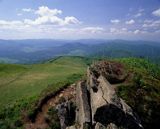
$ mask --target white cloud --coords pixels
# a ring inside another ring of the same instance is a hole
[[[135,23],[136,22],[132,19],[130,20],[125,22],[126,24],[131,25]]]
[[[26,32],[46,32],[50,31],[50,32],[54,30],[54,31],[58,31],[57,28],[63,26],[63,27],[72,25],[79,25],[81,22],[76,18],[72,16],[67,16],[63,18],[62,18],[56,15],[63,13],[62,12],[62,11],[55,9],[50,9],[47,7],[41,6],[43,7],[39,7],[39,9],[34,11],[34,14],[35,12],[37,16],[38,14],[37,18],[33,19],[15,20],[0,20],[0,31],[8,31],[6,32],[13,31],[21,31],[25,33]],[[30,9],[26,10],[29,11],[29,10]],[[20,13],[19,16],[21,15]]]
[[[30,12],[35,11],[33,9],[29,8],[23,8],[22,11],[25,12]]]
[[[140,13],[138,13],[135,15],[133,16],[137,18],[142,16],[142,13],[138,12]]]
[[[134,31],[134,34],[139,34],[140,33],[140,29],[139,31],[138,29]]]
[[[100,27],[84,27],[86,28],[82,28],[81,31],[81,32],[92,33],[100,33],[104,31],[104,28]]]
[[[39,17],[34,20],[29,19],[25,19],[24,22],[25,23],[31,25],[47,25],[48,24],[58,26],[62,26],[66,25],[77,24],[81,23],[79,20],[74,17],[70,16],[72,17],[68,17],[68,16],[63,19],[60,18],[56,16],[50,16],[52,17],[48,16],[41,16],[43,17]]]
[[[10,25],[22,25],[24,23],[20,21],[10,21],[0,20],[0,24],[1,26]]]
[[[113,33],[118,33],[120,31],[118,29],[114,28],[110,28],[110,32]]]
[[[27,19],[24,20],[24,23],[31,25],[40,25],[51,24],[57,26],[61,26],[75,24],[80,24],[81,22],[76,18],[72,16],[67,16],[63,19],[57,16],[58,14],[62,14],[62,11],[57,9],[49,9],[49,8],[45,6],[41,6],[40,8],[39,6],[39,9],[35,11],[35,14],[39,15],[38,16],[35,20]]]
[[[62,11],[57,9],[50,9],[46,6],[43,6],[39,7],[39,9],[35,11],[35,14],[37,14],[41,16],[54,16],[60,14],[62,14]]]
[[[159,17],[160,17],[160,8],[152,12],[153,15]]]
[[[127,31],[129,29],[125,28],[120,29],[123,31]]]
[[[19,20],[15,21],[17,20],[13,21],[10,21],[0,20],[0,30],[20,30],[24,29],[25,30],[28,26],[29,25],[25,25],[22,21],[17,21]]]
[[[58,30],[61,32],[71,33],[72,32],[77,32],[77,29],[73,28],[59,28]]]
[[[65,27],[57,29],[61,32],[69,33],[76,34],[74,33],[79,34],[94,34],[101,33],[105,31],[105,29],[101,27],[89,27],[75,28],[66,28]]]
[[[110,28],[110,33],[115,34],[125,34],[129,33],[128,29],[126,28],[118,28],[120,29],[116,28]]]
[[[145,21],[144,19],[144,23],[152,23],[153,21],[154,20],[150,20],[146,19]]]
[[[160,20],[154,20],[156,21],[150,20],[145,20],[143,25],[141,26],[145,28],[153,27],[160,28]]]
[[[135,34],[149,34],[149,32],[142,30],[137,29],[132,32]]]
[[[112,20],[110,22],[115,24],[120,23],[120,20],[116,19]]]
[[[64,23],[65,24],[67,25],[68,24],[77,24],[81,23],[78,19],[72,16],[69,17],[68,15],[66,18],[65,16]]]
[[[140,34],[146,34],[149,32],[137,29],[133,30],[130,30],[126,28],[110,28],[110,33],[113,35],[123,35],[123,36],[127,35]]]
[[[17,16],[22,16],[23,14],[22,13],[18,13]]]
[[[146,10],[142,8],[141,8],[137,11],[140,12],[144,12]]]
[[[136,18],[141,17],[144,13],[144,9],[140,8],[134,16]]]

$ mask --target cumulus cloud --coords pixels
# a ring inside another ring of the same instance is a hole
[[[139,34],[140,33],[140,29],[139,31],[138,29],[134,31],[134,34]]]
[[[138,12],[140,13],[138,13],[135,15],[133,16],[136,18],[143,16],[142,15],[142,13]]]
[[[81,23],[78,19],[72,16],[68,17],[65,17],[64,22],[64,24],[67,24],[65,25],[70,24],[77,24]]]
[[[125,34],[129,33],[128,29],[126,28],[118,28],[120,29],[116,28],[110,28],[110,33],[113,34]]]
[[[90,26],[92,27],[88,27],[76,28],[67,28],[65,27],[57,29],[61,32],[73,33],[86,34],[87,33],[88,34],[92,34],[101,33],[105,31],[105,29],[101,27],[94,27]]]
[[[132,32],[136,35],[137,34],[149,34],[149,32],[142,30],[137,29]]]
[[[86,28],[82,28],[81,30],[82,32],[86,32],[89,33],[87,32],[92,33],[100,33],[104,31],[104,28],[98,27],[84,27]]]
[[[39,10],[34,10],[34,13],[37,15],[37,18],[33,19],[16,20],[8,21],[4,20],[0,20],[0,29],[3,28],[8,29],[6,28],[12,29],[10,28],[16,29],[21,28],[21,29],[26,27],[26,26],[30,27],[28,26],[42,26],[40,25],[46,26],[50,25],[55,26],[62,26],[71,25],[80,24],[81,22],[76,18],[72,16],[67,16],[63,18],[61,18],[57,15],[62,14],[62,11],[57,9],[49,9],[49,8],[45,6],[42,6],[37,9]],[[28,12],[33,11],[33,9],[29,8],[25,8],[21,10],[24,10],[22,11]],[[20,16],[23,14],[18,14],[16,15]]]
[[[17,16],[22,16],[23,14],[22,13],[18,13]]]
[[[144,13],[144,9],[140,8],[137,13],[137,14],[134,15],[135,18],[141,17]]]
[[[77,32],[78,30],[74,28],[59,28],[58,30],[61,32],[72,33],[73,32]]]
[[[60,35],[64,34],[72,36],[74,34],[81,35],[86,34],[84,35],[89,35],[100,34],[105,31],[105,29],[101,27],[95,26],[84,27],[82,26],[72,26],[74,25],[78,25],[81,23],[78,19],[73,16],[69,16],[63,17],[63,18],[58,15],[61,15],[63,13],[62,10],[55,9],[51,9],[45,6],[41,6],[43,7],[39,7],[36,11],[35,9],[33,13],[37,16],[35,19],[13,20],[11,21],[1,20],[0,21],[0,30],[5,30],[8,32],[8,30],[13,31],[19,33],[24,32],[22,33],[32,34],[37,33],[35,34],[40,34],[44,33],[50,35],[54,34],[56,35]],[[28,12],[32,11],[29,9],[23,9],[23,11]]]
[[[113,19],[115,20],[111,20],[110,22],[115,24],[120,23],[120,20],[118,19]]]
[[[38,8],[39,9],[35,11],[35,15],[36,13],[38,16],[35,20],[27,19],[24,20],[24,23],[31,25],[40,25],[49,24],[62,26],[66,25],[75,24],[80,24],[81,22],[76,18],[72,16],[67,16],[63,19],[57,16],[57,15],[62,14],[62,10],[54,9],[50,9],[46,6],[42,6]]]
[[[21,21],[16,20],[18,21],[10,21],[0,20],[0,25],[2,26],[9,25],[7,26],[12,25],[23,25],[23,22]]]
[[[153,27],[160,28],[160,20],[154,20],[156,21],[152,20],[145,20],[143,25],[141,26],[145,28]]]
[[[159,17],[160,17],[160,8],[152,12],[153,15]]]
[[[23,8],[22,11],[25,12],[30,12],[35,11],[33,9],[29,8]]]
[[[57,9],[50,9],[46,6],[43,6],[39,7],[39,9],[35,11],[35,14],[37,14],[41,16],[54,16],[60,14],[62,14],[62,11]]]
[[[144,19],[144,23],[152,23],[154,21],[150,19],[146,19],[145,21]]]
[[[120,31],[118,29],[114,28],[110,28],[110,32],[113,33],[118,33]]]
[[[144,10],[146,9],[141,8],[137,11],[142,12],[146,11]]]
[[[131,20],[124,22],[128,25],[131,25],[135,23],[135,22],[132,18]]]
[[[131,35],[136,34],[134,35],[139,34],[146,34],[149,32],[142,30],[137,29],[133,30],[133,29],[130,30],[126,28],[110,28],[110,33],[113,35]]]
[[[3,29],[8,30],[8,29],[11,30],[21,30],[26,28],[27,27],[29,26],[27,25],[26,25],[21,21],[16,20],[10,21],[0,20],[0,30],[5,30]]]

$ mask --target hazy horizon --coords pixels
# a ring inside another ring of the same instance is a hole
[[[51,40],[55,41],[53,40],[58,41],[77,41],[84,40],[88,40],[93,41],[91,40],[95,41],[93,40],[98,41],[96,40],[103,41],[134,41],[132,42],[136,41],[134,42],[138,41],[151,42],[153,42],[160,43],[160,40],[154,40],[150,39],[152,40],[147,39],[149,40],[141,39],[106,39],[100,38],[102,39],[98,38],[100,39],[96,38],[87,38],[77,39],[79,38],[75,39],[62,39],[64,38],[60,39],[48,38],[29,38],[25,39],[26,38],[22,39],[0,39],[0,40],[9,41],[14,41],[29,40]]]

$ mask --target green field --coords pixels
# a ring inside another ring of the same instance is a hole
[[[31,107],[31,103],[33,103],[43,94],[49,91],[53,91],[56,90],[66,84],[68,84],[72,83],[81,78],[84,74],[87,66],[86,61],[84,58],[76,57],[60,57],[55,60],[51,60],[47,62],[41,64],[27,65],[5,64],[0,64],[0,121],[0,128],[6,128],[7,123],[12,124],[18,120],[20,116],[20,110],[24,108],[29,108]],[[11,128],[10,126],[9,124],[9,128]]]
[[[41,98],[45,96],[48,93],[53,92],[65,85],[73,83],[80,79],[85,75],[87,66],[94,60],[90,58],[74,57],[60,57],[40,64],[27,65],[9,64],[0,64],[0,129],[19,129],[23,128],[22,123],[22,114],[25,110],[27,114],[32,114],[35,107],[35,103]],[[118,95],[124,99],[133,109],[139,115],[142,122],[145,128],[154,127],[159,121],[160,115],[159,111],[160,107],[160,67],[144,59],[132,58],[121,58],[119,59],[111,59],[109,60],[120,62],[124,65],[127,72],[130,75],[126,82],[122,83],[117,87],[117,91]],[[103,60],[101,59],[93,59],[96,60]]]

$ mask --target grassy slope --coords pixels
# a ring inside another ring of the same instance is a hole
[[[1,64],[0,67],[0,124],[0,128],[15,128],[15,123],[20,125],[19,118],[21,109],[26,108],[31,110],[31,103],[33,103],[44,93],[55,90],[67,83],[71,83],[80,78],[85,72],[87,66],[85,65],[90,63],[90,60],[86,60],[85,58],[75,57],[61,57],[56,60],[52,60],[47,62],[43,64],[27,65],[11,65]],[[141,118],[142,122],[149,128],[150,124],[153,128],[159,120],[160,116],[159,112],[160,106],[160,70],[158,66],[152,64],[147,61],[142,59],[130,58],[123,58],[115,60],[124,64],[129,73],[132,73],[132,77],[127,81],[129,82],[118,87],[118,95],[122,97],[138,114]]]
[[[61,57],[56,60],[41,64],[27,65],[14,65],[0,64],[0,113],[0,118],[1,120],[5,120],[5,123],[4,122],[0,122],[0,129],[4,124],[11,123],[17,120],[19,116],[19,109],[29,106],[27,104],[35,101],[38,97],[42,93],[47,89],[52,89],[53,91],[57,89],[67,83],[72,83],[78,79],[82,78],[81,77],[85,72],[87,66],[85,62],[85,59],[77,57]]]
[[[160,67],[151,63],[146,60],[142,59],[130,58],[124,58],[122,59],[118,59],[118,61],[122,62],[126,67],[127,68],[129,73],[132,73],[132,77],[130,77],[127,84],[122,84],[122,85],[118,87],[118,95],[124,99],[135,111],[139,115],[143,125],[145,128],[146,129],[150,129],[155,128],[153,129],[158,129],[160,120]]]

